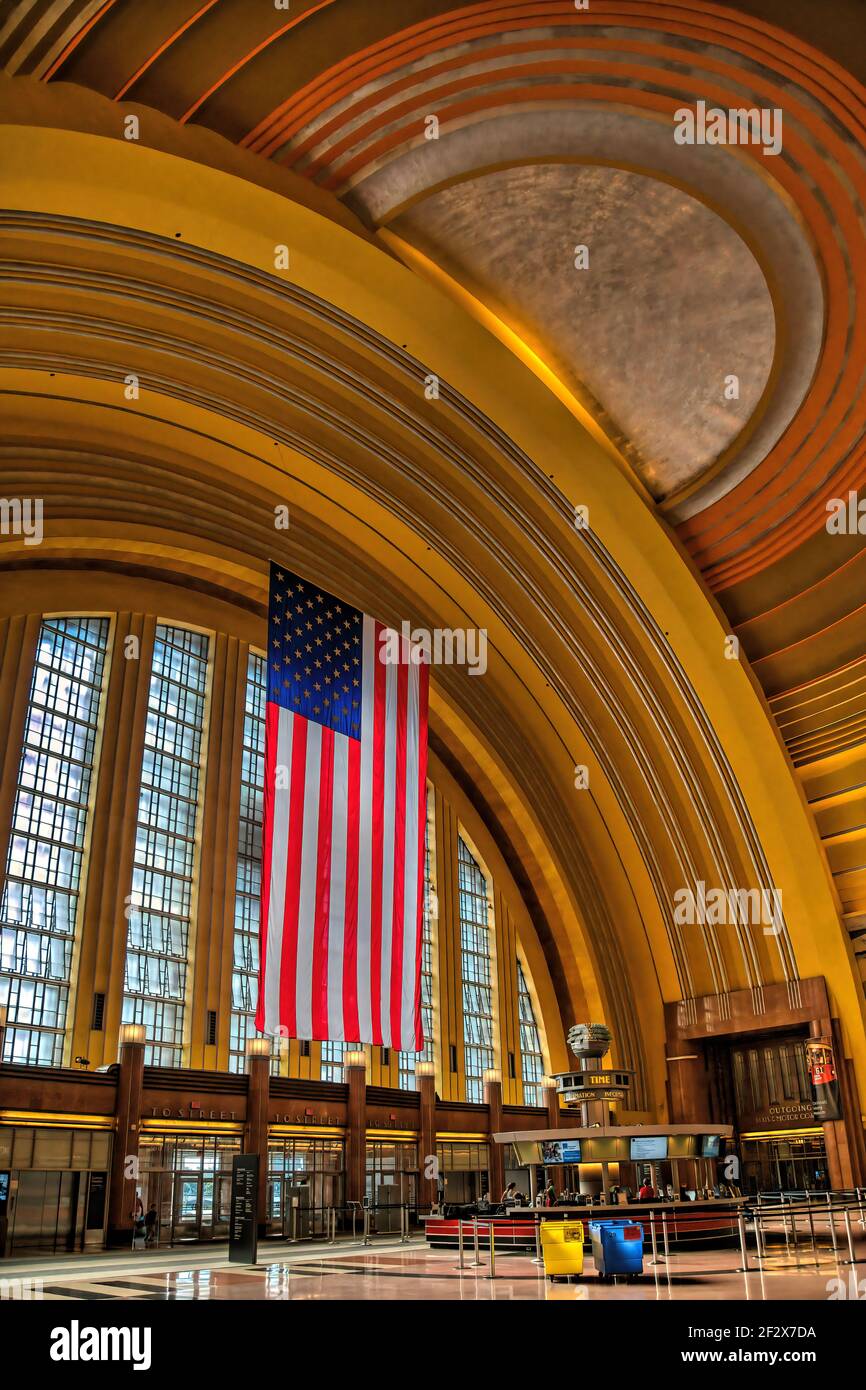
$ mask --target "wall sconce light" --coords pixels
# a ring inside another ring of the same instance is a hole
[[[556,1090],[557,1087],[557,1083],[555,1078],[549,1075],[544,1075],[541,1079],[540,1084],[542,1088],[550,1090]]]
[[[416,1077],[435,1077],[435,1063],[431,1061],[421,1060],[416,1062],[415,1067],[415,1071]]]
[[[364,1049],[347,1051],[343,1057],[343,1064],[344,1068],[354,1067],[366,1069],[367,1058]]]
[[[483,1071],[483,1083],[492,1083],[501,1082],[502,1078],[500,1069],[495,1068],[488,1068]]]
[[[269,1057],[271,1054],[271,1040],[267,1037],[255,1037],[247,1040],[246,1053],[248,1057]]]

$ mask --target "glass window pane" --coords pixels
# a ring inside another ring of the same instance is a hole
[[[235,889],[233,961],[229,1070],[240,1073],[246,1070],[246,1043],[255,1035],[254,1018],[257,1006],[259,953],[260,902],[264,773],[264,748],[267,668],[265,658],[250,652],[248,660],[244,715],[240,804]],[[274,1047],[270,1065],[273,1073],[279,1072],[280,1052]]]
[[[479,1103],[483,1101],[483,1072],[495,1065],[493,1029],[492,962],[493,941],[486,878],[463,839],[458,837],[458,893],[461,933],[463,990],[465,1094],[466,1101]]]
[[[40,627],[29,699],[0,910],[0,1001],[8,1007],[8,1022],[1,1060],[38,1065],[59,1065],[62,1060],[73,942],[78,917],[98,723],[102,699],[109,626],[108,618],[45,618]]]
[[[198,818],[209,644],[207,635],[161,624],[156,629],[152,661],[128,922],[123,1022],[143,1024],[146,1031],[145,1061],[150,1065],[180,1066],[182,1058],[193,879],[197,860],[196,831]]]

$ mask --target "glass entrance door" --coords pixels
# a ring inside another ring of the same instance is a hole
[[[175,1177],[172,1228],[172,1243],[189,1240],[196,1241],[200,1238],[202,1191],[202,1179],[196,1175],[183,1175]]]
[[[182,1174],[174,1177],[173,1205],[171,1225],[171,1243],[226,1239],[228,1234],[231,1187],[231,1176],[221,1174],[205,1176]]]

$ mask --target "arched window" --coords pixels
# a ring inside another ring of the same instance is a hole
[[[543,1104],[541,1081],[544,1074],[544,1060],[540,1036],[535,1017],[531,998],[520,960],[518,958],[517,966],[519,1022],[524,1105],[539,1106]]]
[[[209,640],[205,634],[161,624],[156,627],[141,778],[128,926],[123,1023],[144,1024],[146,1036],[145,1060],[149,1065],[180,1066],[183,1059],[184,1021],[193,882],[196,865],[196,828],[202,784],[202,739],[206,704]]]
[[[233,1072],[244,1072],[246,1068],[246,1043],[253,1035],[258,985],[264,770],[264,745],[267,667],[265,657],[250,653],[248,659],[243,730],[238,846],[235,892],[232,984],[232,1009],[230,1023],[229,1069]],[[279,1069],[279,1054],[272,1057],[271,1070]]]
[[[458,841],[458,879],[461,943],[464,1032],[465,1098],[471,1102],[483,1102],[483,1072],[495,1065],[493,1018],[493,999],[492,968],[493,940],[489,916],[486,878],[461,836]]]
[[[43,1065],[61,1065],[67,1016],[70,974],[82,886],[81,879],[109,629],[108,618],[47,618],[41,624],[29,700],[0,911],[0,1001],[9,1010],[2,1060]]]

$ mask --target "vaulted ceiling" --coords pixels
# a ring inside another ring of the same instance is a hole
[[[290,7],[223,0],[9,0],[0,10],[0,66],[15,80],[0,92],[4,120],[116,134],[125,114],[139,115],[141,143],[165,147],[169,125],[187,127],[200,159],[290,192],[442,285],[524,358],[593,429],[689,555],[749,658],[812,808],[851,935],[866,943],[866,534],[827,530],[827,502],[860,490],[866,478],[866,230],[866,93],[862,83],[862,4],[771,0],[721,6],[691,0],[600,0],[491,0],[456,8],[441,0],[293,0]],[[724,108],[757,106],[781,111],[783,140],[777,155],[756,146],[679,145],[673,140],[674,112],[699,100]]]

